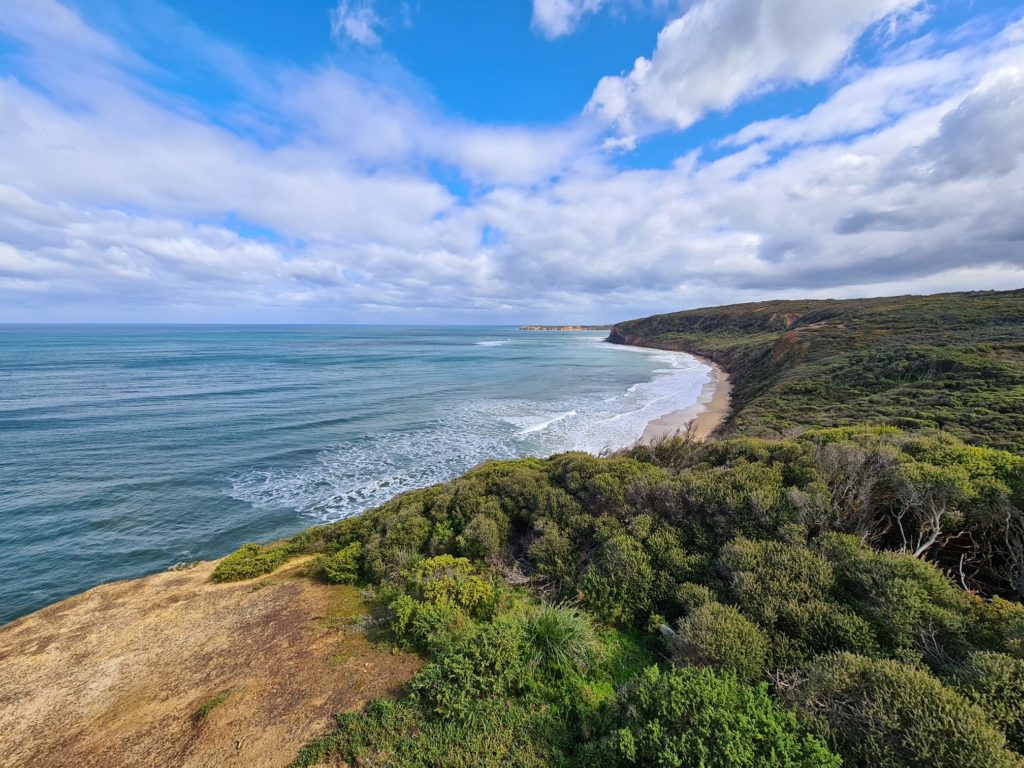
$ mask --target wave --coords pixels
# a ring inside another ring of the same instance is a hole
[[[512,339],[504,339],[500,340],[492,340],[480,341],[474,342],[474,346],[482,346],[491,347],[502,346],[510,342]]]
[[[685,355],[644,350],[653,357],[647,380],[583,394],[569,392],[545,401],[509,398],[475,398],[456,403],[432,422],[401,431],[364,435],[320,452],[317,458],[298,467],[254,469],[231,478],[231,496],[257,507],[289,508],[322,521],[344,518],[379,505],[402,492],[449,480],[485,460],[547,455],[576,449],[596,453],[628,447],[639,439],[649,421],[696,404],[710,373],[706,366]],[[679,357],[677,365],[667,366],[665,356]],[[503,341],[474,342],[498,347]]]
[[[520,436],[531,434],[542,431],[554,424],[567,418],[578,415],[577,410],[570,410],[555,416],[547,420],[524,429],[517,433]]]

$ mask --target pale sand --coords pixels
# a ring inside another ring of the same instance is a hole
[[[696,404],[689,408],[675,411],[653,420],[647,425],[641,438],[641,443],[649,445],[677,434],[682,435],[689,434],[693,439],[702,441],[707,439],[728,417],[730,410],[731,384],[727,373],[714,363],[709,360],[695,356],[705,364],[711,367],[711,378],[704,386]]]

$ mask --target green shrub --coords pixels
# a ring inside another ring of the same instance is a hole
[[[754,682],[760,679],[765,673],[768,648],[768,640],[758,626],[744,617],[736,608],[712,602],[702,605],[677,623],[677,635],[669,639],[675,661],[684,664],[715,667],[733,672],[743,681]]]
[[[331,554],[317,556],[316,565],[322,578],[329,583],[336,584],[354,584],[359,577],[362,548],[360,542],[356,541]]]
[[[819,549],[833,565],[836,576],[835,594],[839,601],[866,619],[872,625],[883,648],[891,653],[918,647],[926,634],[931,644],[941,646],[939,655],[955,655],[970,645],[965,629],[970,619],[971,607],[968,597],[932,564],[909,555],[890,552],[876,552],[855,537],[829,534],[819,541]]]
[[[787,637],[790,659],[776,659],[780,667],[793,667],[814,656],[829,652],[844,651],[870,656],[878,656],[879,646],[871,625],[860,616],[832,601],[824,600],[811,600],[807,601],[789,600],[780,605],[775,630]]]
[[[489,516],[478,514],[472,518],[458,539],[461,552],[470,559],[480,561],[491,562],[499,559],[503,544],[503,532],[498,520]]]
[[[418,561],[410,572],[410,581],[420,598],[427,602],[437,604],[445,603],[467,611],[471,616],[482,617],[493,609],[495,594],[494,585],[488,580],[477,574],[470,560],[446,554]]]
[[[598,647],[595,632],[588,618],[576,607],[568,604],[556,605],[544,604],[529,612],[524,621],[528,669],[563,678],[586,673],[594,661]]]
[[[574,570],[577,557],[571,540],[553,520],[542,518],[535,523],[536,538],[530,543],[528,551],[529,557],[541,574],[552,578],[559,583],[571,576]]]
[[[599,548],[589,568],[580,581],[580,589],[583,593],[586,607],[606,621],[613,623],[629,623],[640,621],[650,613],[654,575],[649,558],[641,542],[626,533],[612,537]]]
[[[286,545],[266,548],[256,544],[245,544],[238,550],[224,558],[216,567],[212,574],[212,580],[220,582],[226,582],[250,579],[272,572],[292,556],[292,552]]]
[[[700,766],[720,768],[837,768],[841,762],[820,741],[804,732],[793,715],[781,709],[768,695],[766,686],[754,687],[743,684],[730,675],[721,675],[710,669],[689,668],[663,671],[651,666],[623,690],[618,705],[621,726],[611,739],[614,752],[621,765],[685,768]]]
[[[684,614],[688,614],[707,604],[717,602],[717,598],[713,591],[704,585],[691,582],[684,582],[676,589],[675,603]]]
[[[793,601],[818,601],[827,597],[833,584],[832,566],[823,558],[803,545],[738,538],[723,547],[719,561],[721,570],[725,574],[730,594],[745,614],[767,627],[774,625],[784,604]]]
[[[471,717],[480,699],[507,695],[520,689],[527,684],[528,670],[523,658],[526,651],[524,628],[521,622],[512,617],[503,617],[459,636],[438,654],[436,660],[426,666],[413,680],[410,687],[431,714],[443,717]]]
[[[925,671],[889,660],[871,659],[850,654],[839,654],[820,658],[811,665],[806,682],[795,689],[794,696],[800,709],[819,723],[823,733],[850,765],[877,768],[964,768],[969,765],[990,768],[1020,768],[1024,761],[1006,749],[1006,738],[988,720],[981,709]]]
[[[1005,654],[990,652],[980,652],[973,655],[951,675],[951,683],[970,700],[979,706],[1004,733],[1011,747],[1019,753],[1024,754],[1024,660],[1014,658]]]

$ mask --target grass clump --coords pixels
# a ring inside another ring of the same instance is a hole
[[[526,646],[528,650],[527,668],[533,671],[564,678],[585,675],[593,663],[598,651],[597,638],[592,624],[586,615],[576,607],[568,604],[553,605],[545,603],[532,610],[524,620]]]
[[[225,691],[217,695],[212,696],[203,702],[199,708],[193,713],[193,721],[197,723],[201,722],[206,718],[220,705],[229,697],[231,691]]]

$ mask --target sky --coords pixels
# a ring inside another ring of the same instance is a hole
[[[367,0],[70,0],[1,0],[0,5],[0,322],[599,323],[694,307],[777,298],[869,296],[1024,287],[1024,0]]]

